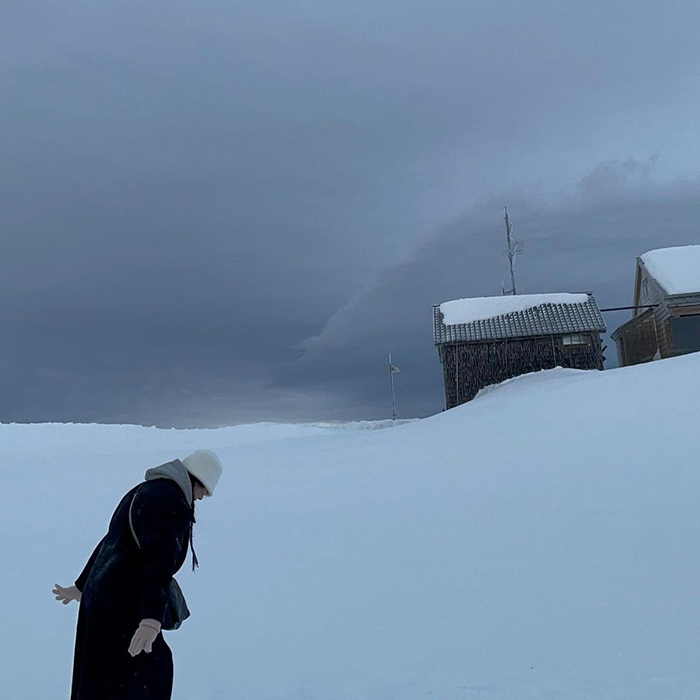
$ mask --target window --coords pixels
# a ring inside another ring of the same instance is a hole
[[[674,317],[670,319],[673,341],[673,355],[681,355],[700,351],[700,314],[694,314],[682,316]]]
[[[570,334],[562,337],[562,344],[565,346],[586,345],[590,345],[590,336],[585,334]]]

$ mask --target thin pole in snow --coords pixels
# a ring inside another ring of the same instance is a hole
[[[396,413],[395,390],[394,381],[393,377],[394,373],[399,371],[398,368],[393,365],[391,353],[390,352],[388,356],[389,364],[389,369],[391,390],[392,406],[392,420],[395,421],[397,416]]]

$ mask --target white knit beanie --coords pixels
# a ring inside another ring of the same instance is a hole
[[[190,474],[196,478],[203,484],[207,491],[207,496],[212,496],[216,486],[222,473],[222,466],[220,461],[216,454],[210,450],[198,450],[183,459],[182,463]]]

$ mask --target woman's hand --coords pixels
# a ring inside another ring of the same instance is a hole
[[[151,653],[153,644],[161,629],[161,623],[153,619],[143,619],[133,636],[128,650],[129,654],[134,657],[143,651],[146,653]]]
[[[79,602],[81,599],[81,592],[75,585],[65,588],[57,584],[56,583],[52,592],[55,596],[56,600],[60,601],[65,605],[69,604],[71,601],[75,600]]]

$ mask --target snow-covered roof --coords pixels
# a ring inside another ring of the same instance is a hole
[[[672,247],[649,251],[640,257],[647,270],[661,285],[669,295],[690,294],[700,293],[700,245],[688,245],[690,246]]]
[[[589,299],[588,294],[573,294],[564,293],[556,294],[518,295],[460,299],[442,303],[439,308],[443,315],[443,322],[448,325],[466,324],[528,309],[547,304],[578,304],[587,303]]]
[[[476,341],[588,332],[605,332],[606,326],[592,294],[543,294],[539,295],[518,295],[454,300],[434,307],[434,338],[436,344],[460,341]]]

